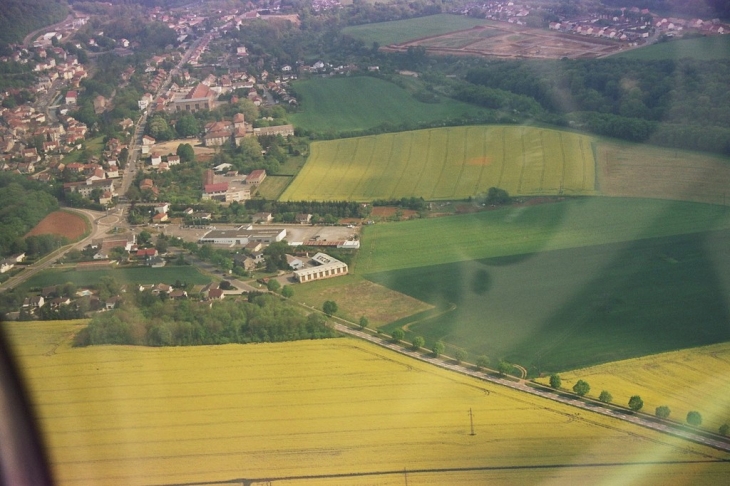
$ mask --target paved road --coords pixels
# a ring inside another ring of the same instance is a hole
[[[402,343],[398,344],[393,343],[386,337],[374,335],[337,323],[334,328],[339,332],[360,338],[399,353],[428,363],[482,380],[505,386],[516,390],[538,396],[600,414],[639,425],[651,429],[683,438],[730,453],[730,443],[687,430],[670,424],[648,419],[641,414],[634,414],[627,411],[609,408],[594,402],[587,402],[570,396],[557,394],[549,390],[537,388],[529,385],[523,380],[515,381],[499,378],[450,361],[445,361],[441,358],[435,358],[428,355],[405,348]]]
[[[64,208],[70,211],[79,213],[91,222],[92,229],[89,235],[85,238],[79,241],[65,246],[47,255],[35,263],[27,267],[20,273],[12,277],[0,286],[0,292],[13,288],[27,280],[34,275],[52,266],[57,260],[61,258],[69,251],[74,248],[82,248],[89,244],[93,239],[102,237],[115,223],[114,216],[103,212],[80,209],[76,209]]]

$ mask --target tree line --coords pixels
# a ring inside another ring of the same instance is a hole
[[[97,314],[74,338],[74,346],[113,344],[156,346],[182,346],[239,343],[279,342],[308,339],[318,339],[335,337],[335,331],[328,326],[325,318],[319,312],[305,315],[298,309],[271,295],[252,295],[248,302],[225,300],[211,304],[204,302],[193,302],[189,300],[175,301],[146,292],[125,293],[125,301],[118,310]]]
[[[0,176],[0,255],[4,256],[27,251],[26,243],[22,237],[47,215],[51,212],[58,209],[58,201],[51,193],[53,189],[47,185],[30,180],[22,176],[3,172]]]
[[[539,115],[538,107],[520,98],[513,99],[509,96],[526,97],[554,117],[558,124],[570,122],[575,126],[596,133],[638,142],[648,142],[667,146],[730,154],[730,96],[727,90],[727,79],[730,74],[730,60],[712,61],[697,61],[690,59],[648,61],[616,58],[595,60],[527,61],[494,61],[469,71],[465,78],[472,87],[461,87],[455,90],[457,98],[492,108],[510,106],[514,112],[520,112],[519,107],[509,105],[518,101],[524,103],[523,112]]]

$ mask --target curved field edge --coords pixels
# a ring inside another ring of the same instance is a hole
[[[595,161],[590,137],[569,132],[535,127],[490,125],[453,127],[402,132],[313,143],[307,163],[282,195],[280,200],[341,200],[362,201],[408,197],[422,197],[428,200],[443,200],[464,199],[494,187],[505,189],[512,195],[595,195]]]
[[[91,229],[91,224],[88,219],[84,214],[69,210],[61,210],[52,212],[48,215],[24,236],[31,236],[47,234],[54,234],[68,238],[69,241],[77,241],[88,235]]]
[[[681,350],[610,363],[561,373],[563,387],[569,389],[579,379],[587,381],[591,387],[590,396],[597,397],[603,390],[610,391],[615,403],[626,404],[631,396],[639,394],[644,402],[644,411],[653,414],[658,406],[668,406],[671,411],[670,419],[683,423],[689,411],[699,411],[703,418],[702,428],[717,433],[719,426],[730,422],[730,342],[713,345]],[[542,378],[536,381],[548,384],[549,378]]]
[[[414,125],[437,121],[482,115],[490,111],[479,107],[444,97],[439,98],[439,103],[424,103],[415,99],[409,91],[391,82],[382,79],[366,76],[354,76],[345,78],[319,78],[295,82],[293,87],[301,101],[301,111],[291,115],[291,121],[298,128],[316,132],[334,133],[365,130],[387,123],[396,126],[404,124]]]
[[[730,473],[730,464],[718,463],[729,455],[623,422],[483,382],[403,357],[367,343],[346,338],[278,344],[153,348],[106,346],[73,349],[61,344],[52,354],[35,343],[68,333],[73,322],[43,323],[6,323],[2,325],[19,351],[22,368],[38,410],[58,484],[153,484],[222,481],[238,478],[261,478],[364,473],[421,469],[503,467],[502,478],[522,478],[533,468],[554,468],[552,477],[611,480],[618,466],[650,481],[656,468],[668,467],[700,483],[716,478],[721,464]],[[446,483],[465,473],[435,476]],[[469,410],[473,412],[476,435],[470,435]]]

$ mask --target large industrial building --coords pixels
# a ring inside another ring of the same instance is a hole
[[[345,275],[349,272],[347,264],[323,253],[317,253],[311,259],[315,266],[299,270],[294,271],[294,275],[298,282],[303,283],[328,278]]]
[[[237,228],[221,230],[212,230],[208,232],[199,239],[199,243],[209,243],[221,245],[235,246],[238,245],[244,246],[254,242],[263,243],[270,243],[282,241],[286,236],[286,228],[254,227],[252,224],[247,226],[241,226]]]

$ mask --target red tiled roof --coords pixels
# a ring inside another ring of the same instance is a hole
[[[204,186],[204,190],[206,193],[223,192],[228,190],[228,184],[229,183],[225,182],[223,183],[207,184]]]

